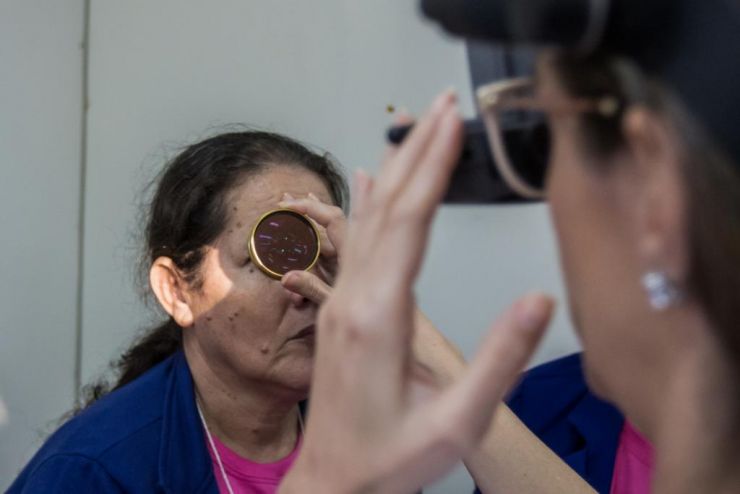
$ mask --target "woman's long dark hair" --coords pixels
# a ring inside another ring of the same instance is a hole
[[[214,242],[223,232],[228,221],[230,212],[228,202],[229,193],[253,175],[271,166],[292,166],[313,172],[325,183],[335,204],[345,209],[348,198],[347,183],[337,164],[326,154],[319,154],[293,139],[273,133],[258,131],[247,131],[220,134],[189,146],[167,164],[154,183],[154,193],[144,212],[146,224],[142,270],[148,272],[152,262],[160,256],[169,256],[193,286],[199,285],[198,270],[203,260],[205,247]],[[116,376],[113,384],[104,378],[85,387],[80,405],[76,411],[82,410],[109,392],[119,388],[134,380],[179,350],[182,344],[182,330],[171,317],[147,331],[117,359],[111,363]]]

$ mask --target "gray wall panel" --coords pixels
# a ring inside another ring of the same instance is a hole
[[[75,342],[80,145],[82,59],[80,45],[83,29],[83,1],[6,0],[0,3],[0,59],[4,68],[0,73],[0,228],[2,236],[0,267],[0,392],[7,402],[10,414],[10,425],[0,429],[0,490],[4,490],[63,412],[71,406],[74,394]]]

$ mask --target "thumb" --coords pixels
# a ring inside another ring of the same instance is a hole
[[[554,308],[553,298],[543,294],[534,293],[521,298],[496,322],[484,341],[481,348],[470,366],[467,374],[444,397],[446,408],[464,424],[463,441],[473,443],[482,438],[491,422],[492,415],[508,390],[514,384],[533,353],[551,319]]]
[[[291,271],[283,276],[281,282],[284,288],[291,292],[304,297],[319,305],[324,302],[331,292],[331,288],[322,280],[314,274],[307,271]]]

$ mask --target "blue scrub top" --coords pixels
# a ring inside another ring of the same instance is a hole
[[[179,351],[134,381],[104,397],[65,424],[49,438],[10,487],[8,494],[77,492],[178,493],[201,493],[218,494],[210,457],[207,451],[202,428],[195,404],[192,377],[183,353]],[[593,396],[588,390],[582,374],[580,355],[573,355],[530,370],[510,397],[509,405],[528,427],[599,492],[608,493],[623,419],[615,408]]]
[[[134,381],[104,397],[65,424],[47,440],[9,489],[8,494],[77,492],[134,493],[201,493],[218,494],[210,457],[207,451],[201,423],[196,408],[191,374],[183,353],[179,351]]]
[[[608,494],[610,490],[619,439],[625,419],[615,407],[593,395],[587,387],[582,368],[581,354],[574,354],[537,367],[526,373],[523,380],[510,396],[508,403],[512,410],[535,434],[580,475],[598,492]]]

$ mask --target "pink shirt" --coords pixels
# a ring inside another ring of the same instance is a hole
[[[610,494],[650,494],[651,476],[653,469],[653,449],[651,445],[626,419],[619,439]]]
[[[225,471],[234,494],[274,494],[280,482],[292,465],[298,454],[302,441],[300,433],[295,448],[287,457],[272,463],[257,463],[241,457],[221,442],[217,437],[213,436],[213,441],[223,463]],[[206,442],[213,466],[213,470],[220,494],[225,494],[229,493],[215,455],[208,441]]]

